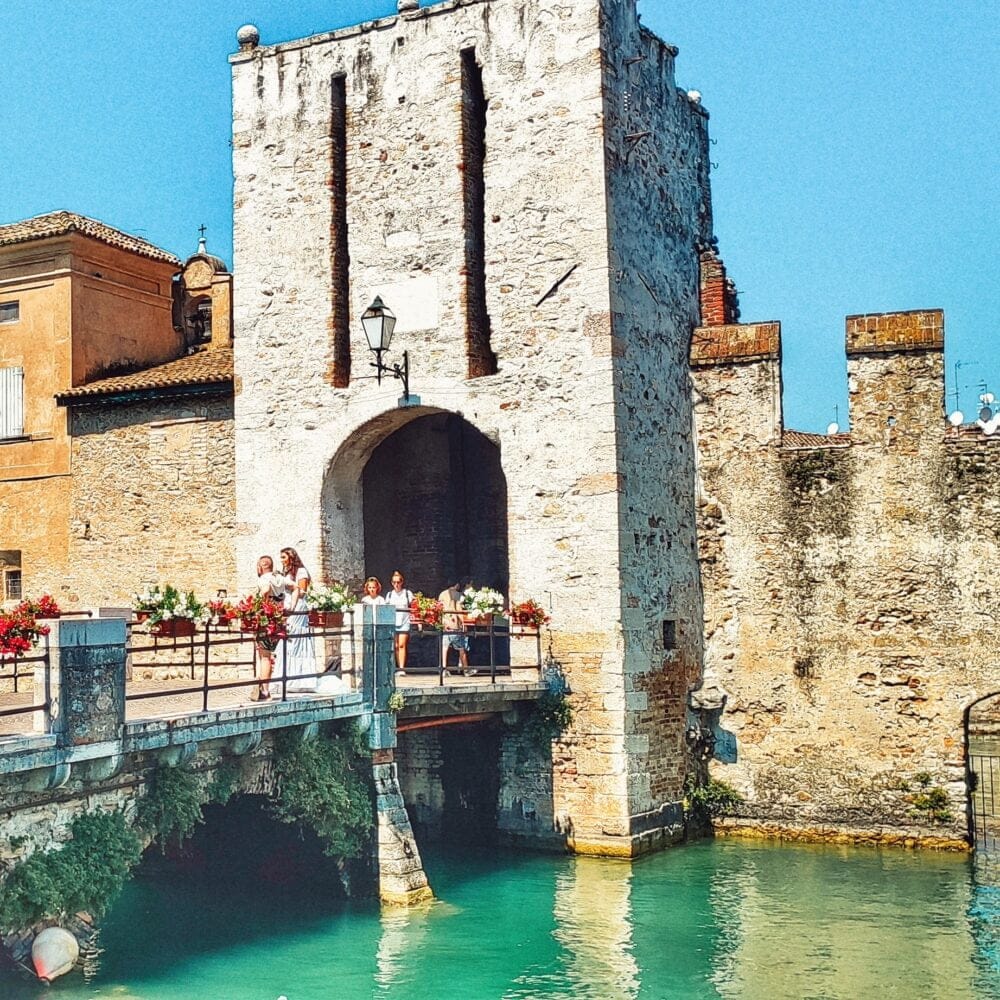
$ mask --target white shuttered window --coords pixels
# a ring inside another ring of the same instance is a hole
[[[8,367],[0,369],[0,439],[20,437],[24,435],[24,395],[23,391],[24,373],[23,368]]]

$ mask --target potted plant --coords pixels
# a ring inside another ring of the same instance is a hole
[[[49,619],[55,619],[61,617],[61,610],[56,601],[49,594],[45,594],[37,600],[26,599],[18,604],[16,610],[23,611],[36,618]]]
[[[254,593],[242,599],[236,606],[236,613],[240,621],[240,627],[243,631],[253,633],[256,642],[264,649],[274,652],[279,642],[286,634],[287,623],[280,603],[268,595]]]
[[[9,612],[0,612],[0,656],[15,656],[29,652],[37,642],[40,637],[49,634],[50,627],[38,624],[34,615],[20,606]]]
[[[221,597],[208,601],[207,608],[210,621],[221,629],[228,628],[229,624],[237,617],[237,612],[235,606],[230,602]]]
[[[487,587],[476,588],[470,587],[463,592],[463,604],[466,610],[466,622],[471,623],[488,623],[493,616],[502,612],[504,604],[503,596],[497,591]]]
[[[412,623],[422,627],[435,627],[439,625],[442,619],[443,605],[440,601],[417,592],[414,596],[410,606],[410,618]]]
[[[539,603],[530,598],[522,602],[512,605],[509,610],[509,614],[512,624],[535,629],[536,630],[550,621],[550,617]]]
[[[173,638],[194,636],[196,622],[204,621],[206,617],[205,605],[199,602],[192,591],[183,594],[170,584],[165,584],[162,589],[158,586],[154,586],[141,595],[137,595],[135,610],[138,621],[147,623],[150,633],[157,636]]]
[[[346,583],[335,582],[331,584],[312,588],[307,592],[306,600],[309,611],[308,619],[310,626],[317,627],[338,628],[343,626],[345,610],[355,604],[357,599]]]

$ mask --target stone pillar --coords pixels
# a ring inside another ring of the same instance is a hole
[[[380,899],[386,904],[412,906],[433,898],[419,853],[400,787],[394,753],[396,742],[395,716],[387,707],[394,688],[394,608],[385,606],[363,608],[365,694],[373,703],[372,725],[369,730],[369,745],[373,752],[373,775],[376,791],[377,831],[377,861]]]
[[[385,904],[409,906],[420,904],[434,898],[424,871],[400,787],[393,749],[387,748],[373,752],[373,773],[375,782],[378,826],[377,837],[377,852],[380,900]]]
[[[125,675],[126,631],[124,619],[66,620],[58,621],[52,631],[52,690],[55,707],[53,727],[61,747],[120,740],[125,716]]]
[[[395,609],[390,606],[374,606],[364,605],[362,618],[363,640],[363,691],[366,702],[372,704],[376,713],[387,713],[389,699],[395,688],[394,648],[395,620]]]
[[[944,316],[940,309],[847,316],[846,327],[851,442],[855,444],[891,448],[901,454],[936,453],[945,430],[944,369]]]

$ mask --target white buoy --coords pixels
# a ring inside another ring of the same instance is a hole
[[[43,930],[34,939],[31,950],[32,962],[39,980],[50,982],[72,970],[79,956],[79,945],[74,935],[65,929],[58,927],[51,927]]]

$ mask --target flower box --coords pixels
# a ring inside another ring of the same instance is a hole
[[[56,601],[48,594],[44,594],[40,599],[25,599],[18,604],[15,610],[29,614],[37,620],[46,619],[57,619],[61,617],[61,610]]]
[[[537,628],[538,626],[534,618],[530,615],[518,614],[511,614],[511,621],[513,625],[529,628]]]
[[[192,619],[182,618],[163,619],[157,624],[151,627],[151,634],[161,637],[173,638],[189,637],[195,635],[195,623]]]
[[[533,599],[529,599],[511,606],[509,613],[512,624],[520,627],[537,631],[543,625],[548,624],[550,618],[543,606]]]
[[[313,627],[332,628],[339,628],[343,626],[344,622],[344,612],[340,611],[309,610],[308,619],[309,625]]]
[[[441,602],[431,597],[426,597],[418,591],[410,605],[410,620],[412,624],[422,627],[437,627],[441,622],[442,618],[443,606]]]
[[[151,612],[147,611],[134,611],[135,619],[137,623],[141,624],[145,622],[149,619]]]

